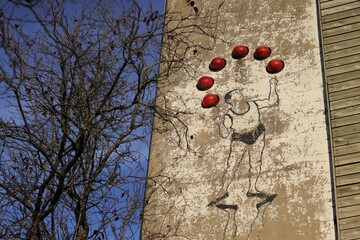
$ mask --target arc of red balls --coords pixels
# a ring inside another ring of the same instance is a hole
[[[270,74],[274,74],[278,73],[284,69],[285,63],[280,59],[275,58],[269,61],[266,67],[266,71]],[[218,95],[211,93],[207,93],[204,97],[202,101],[202,108],[210,108],[214,107],[218,104],[220,99]],[[262,45],[257,47],[253,55],[254,59],[261,61],[267,59],[271,54],[271,49],[267,46]],[[247,56],[249,52],[249,47],[242,45],[238,45],[233,48],[231,55],[233,59],[239,60]],[[205,91],[211,88],[214,84],[214,79],[208,76],[202,76],[198,81],[197,86],[196,84],[197,89],[201,91]],[[209,67],[210,71],[216,72],[220,71],[225,68],[226,64],[226,60],[220,57],[216,57],[211,60]]]

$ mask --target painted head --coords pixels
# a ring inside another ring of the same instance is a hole
[[[240,89],[234,89],[234,90],[227,92],[224,97],[224,101],[227,103],[232,105],[235,102],[242,101],[243,99],[243,95]]]

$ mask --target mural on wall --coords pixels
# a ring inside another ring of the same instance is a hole
[[[172,71],[164,74],[164,80],[159,82],[156,104],[159,108],[159,113],[155,115],[144,215],[143,239],[221,239],[264,240],[271,239],[323,240],[334,239],[330,169],[324,108],[323,84],[317,24],[317,10],[315,2],[309,0],[267,1],[236,1],[232,0],[200,1],[168,0],[168,20],[186,19],[192,28],[181,38],[172,33],[170,38],[164,38],[163,58],[172,64]],[[190,42],[192,47],[184,44]]]
[[[262,117],[261,110],[267,108],[278,106],[279,100],[277,89],[278,79],[272,76],[269,81],[269,92],[267,98],[255,99],[246,99],[243,94],[241,89],[232,89],[225,94],[223,99],[227,106],[227,110],[214,119],[215,122],[219,129],[219,133],[221,138],[229,140],[229,149],[227,158],[225,160],[225,166],[223,174],[221,178],[221,189],[207,205],[209,207],[216,207],[227,212],[233,210],[236,212],[241,205],[241,202],[235,202],[227,203],[226,199],[232,194],[229,190],[230,185],[237,180],[239,168],[242,162],[247,162],[248,174],[248,187],[246,191],[246,197],[251,198],[257,198],[256,208],[258,212],[263,205],[270,203],[277,197],[278,193],[272,193],[266,189],[260,189],[258,186],[262,168],[264,150],[266,146],[266,128],[262,121]],[[266,71],[270,74],[280,73],[285,65],[283,61],[279,59],[271,59],[266,66]],[[202,103],[202,108],[209,108],[214,107],[219,103],[220,99],[216,94],[209,93],[204,96]],[[271,49],[266,46],[259,46],[254,53],[254,59],[261,61],[267,59],[271,54]],[[239,60],[248,56],[249,51],[248,47],[241,45],[237,45],[232,52],[232,59]],[[201,91],[209,90],[214,84],[214,79],[207,76],[203,76],[198,80],[197,89]],[[209,69],[215,73],[225,68],[227,62],[222,58],[216,57],[209,63]],[[237,225],[234,216],[233,225],[235,229],[235,237]],[[224,234],[227,232],[225,228]]]
[[[277,78],[270,78],[270,92],[268,98],[248,101],[244,100],[243,95],[240,89],[235,89],[226,93],[224,100],[229,106],[229,110],[224,114],[215,119],[216,122],[219,127],[220,134],[222,138],[230,138],[231,141],[229,154],[226,160],[226,167],[222,180],[222,192],[212,201],[207,206],[216,206],[220,208],[237,208],[237,205],[232,205],[218,204],[223,200],[229,196],[228,188],[234,179],[236,171],[240,164],[244,159],[248,159],[249,175],[249,187],[247,191],[247,197],[257,197],[263,200],[256,205],[257,209],[264,204],[272,201],[276,196],[276,194],[271,194],[263,190],[257,188],[257,182],[261,173],[262,158],[265,145],[266,130],[264,124],[261,122],[260,109],[272,107],[278,103],[279,98],[276,90]],[[240,144],[243,152],[232,152],[234,144]]]

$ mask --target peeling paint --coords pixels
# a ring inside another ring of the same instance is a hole
[[[324,240],[335,239],[332,206],[328,146],[324,110],[323,87],[320,59],[315,2],[309,0],[267,1],[196,1],[195,3],[199,11],[194,23],[202,24],[211,23],[216,36],[215,41],[189,33],[194,42],[207,45],[212,49],[197,49],[197,56],[185,68],[169,76],[169,84],[161,85],[157,104],[177,116],[171,118],[171,124],[156,118],[153,136],[142,239],[269,239]],[[232,144],[231,138],[221,138],[218,119],[230,109],[223,97],[231,90],[239,89],[247,101],[269,98],[269,87],[274,75],[266,72],[266,65],[272,58],[281,58],[285,63],[285,68],[279,73],[275,74],[278,103],[271,107],[258,110],[265,130],[258,136],[263,143],[258,150],[262,161],[260,175],[249,170],[248,153],[253,146],[244,151],[244,144]],[[175,9],[185,16],[194,13],[184,0],[173,0],[168,5],[170,12]],[[258,45],[267,45],[273,50],[268,60],[256,61],[252,55]],[[205,109],[200,105],[205,93],[219,94],[221,100],[216,107]],[[231,58],[231,50],[238,44],[246,45],[250,51],[244,59],[236,60]],[[200,91],[195,87],[200,76],[214,77],[214,85],[208,91]],[[208,67],[213,57],[223,57],[228,64],[220,72],[211,72]],[[267,196],[258,191],[249,196],[249,180],[255,177],[258,189],[265,189]],[[220,193],[226,179],[232,181],[227,186],[228,197]],[[224,177],[229,169],[229,157],[235,157],[230,176]],[[216,202],[217,207],[208,206],[212,201]],[[245,151],[244,159],[240,161]],[[205,16],[214,16],[209,19]]]

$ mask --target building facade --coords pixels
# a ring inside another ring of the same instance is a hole
[[[171,0],[167,4],[166,34],[164,38],[162,54],[163,70],[167,68],[166,77],[158,83],[157,105],[158,109],[155,116],[149,165],[142,233],[142,239],[288,239],[301,240],[358,239],[360,235],[360,189],[358,181],[360,156],[359,126],[360,114],[359,43],[360,2],[348,0],[327,0],[247,1],[223,0],[205,1]]]

